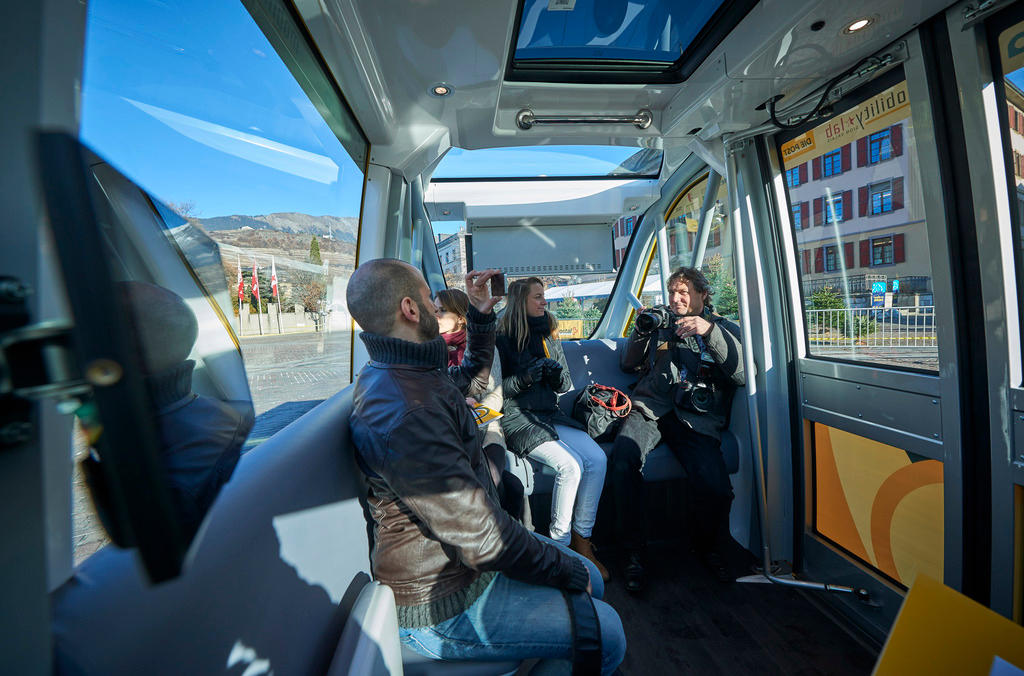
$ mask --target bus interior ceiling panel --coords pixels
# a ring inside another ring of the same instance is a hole
[[[517,2],[508,1],[481,4],[466,1],[424,5],[394,1],[369,5],[347,0],[320,3],[304,0],[296,5],[309,31],[370,140],[376,160],[411,176],[430,165],[426,148],[444,145],[438,130],[450,130],[450,144],[466,149],[537,143],[598,143],[657,144],[661,136],[678,137],[703,128],[703,137],[749,129],[767,121],[766,112],[754,109],[771,96],[786,95],[781,107],[819,86],[824,80],[884,46],[948,4],[940,0],[895,4],[877,1],[846,3],[838,11],[834,3],[787,0],[758,3],[685,82],[679,85],[591,85],[503,82],[503,73]],[[653,111],[655,123],[647,130],[618,126],[581,124],[565,128],[517,129],[514,116],[524,107],[538,114],[631,114],[644,107]],[[856,35],[843,35],[845,24],[860,16],[872,17],[872,24]],[[431,94],[432,85],[444,83],[452,92],[442,98]],[[823,29],[811,30],[811,24],[823,20]]]

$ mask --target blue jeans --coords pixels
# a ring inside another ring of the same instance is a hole
[[[567,607],[561,590],[551,587],[535,585],[513,580],[499,573],[476,601],[461,614],[434,626],[415,628],[399,628],[401,642],[419,654],[435,659],[487,661],[527,660],[531,658],[572,659],[573,632]],[[538,538],[561,549],[585,563],[590,574],[594,600],[600,624],[602,644],[602,674],[612,674],[625,655],[626,643],[620,619],[612,607],[600,600],[604,592],[603,580],[594,565],[568,548],[542,536],[533,534]]]

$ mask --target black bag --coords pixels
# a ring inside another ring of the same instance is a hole
[[[615,388],[598,384],[590,384],[585,387],[576,398],[573,408],[573,417],[583,425],[586,432],[597,441],[612,438],[619,422],[630,414],[631,402],[627,395]]]

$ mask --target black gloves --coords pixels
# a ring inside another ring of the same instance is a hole
[[[561,385],[561,379],[563,368],[559,362],[550,358],[546,358],[541,361],[543,365],[545,382],[555,390]]]
[[[523,375],[524,384],[530,385],[541,382],[545,375],[544,362],[548,360],[536,359],[527,365],[526,370]]]

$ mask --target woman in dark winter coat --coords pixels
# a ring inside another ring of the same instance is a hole
[[[562,348],[556,336],[557,321],[546,309],[543,283],[536,276],[511,283],[508,289],[507,306],[499,322],[496,344],[501,360],[505,406],[501,423],[508,449],[517,455],[550,466],[556,472],[549,536],[556,541],[563,543],[594,562],[607,580],[607,571],[595,558],[589,539],[593,528],[606,471],[606,455],[599,445],[585,433],[575,421],[561,413],[558,407],[558,395],[571,389],[572,383]]]

